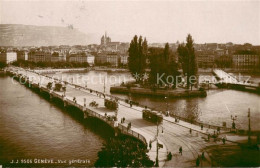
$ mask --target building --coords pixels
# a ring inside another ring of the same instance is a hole
[[[260,67],[260,61],[259,63],[260,59],[260,55],[249,55],[251,54],[246,55],[240,54],[242,55],[233,55],[232,60],[233,58],[233,68],[238,70],[247,71],[259,71]]]
[[[17,60],[24,60],[24,61],[28,60],[28,52],[26,51],[17,51]]]
[[[51,60],[52,54],[50,52],[40,51],[31,51],[33,52],[29,52],[28,56],[28,60],[34,62],[50,62]]]
[[[77,54],[71,54],[69,57],[69,62],[72,62],[85,63],[87,62],[87,57],[85,55]]]
[[[88,53],[86,54],[87,56],[87,61],[90,66],[93,66],[95,63],[95,56]]]
[[[15,52],[4,52],[0,53],[0,62],[6,62],[4,63],[9,64],[16,61],[17,61],[17,53]]]
[[[128,63],[128,57],[130,56],[126,55],[120,55],[120,63],[123,65],[127,65]]]
[[[95,59],[95,64],[97,65],[101,65],[107,63],[107,56],[103,54],[98,54]]]
[[[214,56],[213,52],[207,51],[200,51],[202,50],[196,52],[197,58],[198,67],[201,68],[212,68],[214,66],[215,60],[215,54]]]
[[[118,67],[120,61],[120,57],[116,54],[108,54],[107,57],[107,61],[110,65],[114,67]]]
[[[116,53],[101,53],[97,55],[95,61],[96,64],[98,65],[107,64],[114,67],[118,67],[118,66],[120,62],[120,56]]]
[[[53,52],[51,58],[51,62],[61,62],[66,61],[66,54],[64,54],[60,52]]]
[[[101,38],[101,45],[104,45],[105,46],[111,42],[111,38],[108,36],[107,35],[105,31],[105,36],[104,34]]]
[[[95,56],[91,55],[93,54],[87,53],[79,53],[77,54],[71,54],[69,57],[68,61],[71,62],[87,63],[91,66],[93,66],[95,62]]]

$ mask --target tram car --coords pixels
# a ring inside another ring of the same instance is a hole
[[[160,124],[162,122],[163,118],[162,114],[159,113],[155,111],[147,110],[149,109],[145,109],[142,111],[142,115],[143,119],[151,122]]]
[[[104,102],[105,107],[111,110],[116,110],[118,108],[118,104],[116,100],[113,100],[105,99]]]

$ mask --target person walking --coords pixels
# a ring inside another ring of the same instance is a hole
[[[190,127],[190,134],[192,134],[192,129]]]
[[[200,164],[200,159],[198,155],[198,158],[196,160],[196,166],[197,168]]]
[[[182,156],[182,147],[179,148],[179,152]]]
[[[217,133],[220,134],[220,127],[217,127]]]
[[[205,157],[204,155],[204,151],[203,150],[201,157],[203,161]]]
[[[222,136],[222,141],[224,145],[226,140],[224,137],[223,138]]]
[[[149,147],[151,151],[152,145],[152,143],[150,139],[149,143]]]

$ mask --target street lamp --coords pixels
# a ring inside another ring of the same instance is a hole
[[[248,128],[248,143],[251,144],[251,136],[250,138],[251,132],[251,127],[250,114],[250,108],[248,108],[248,121],[249,119]]]
[[[159,153],[158,155],[159,151],[159,148],[164,146],[160,145],[162,144],[159,144],[158,140],[159,132],[159,125],[157,120],[157,129],[156,142],[157,140],[156,144],[157,142],[156,149],[156,161],[155,166],[158,167],[159,167],[159,161],[158,157]],[[163,126],[162,128],[162,134],[163,132]]]
[[[168,97],[166,96],[165,95],[166,107],[166,116],[169,116],[169,109],[168,106],[169,108],[168,103],[168,99],[169,95]]]
[[[104,79],[104,94],[105,92],[105,88],[106,90],[105,83],[105,76]]]

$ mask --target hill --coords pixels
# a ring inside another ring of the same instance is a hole
[[[66,27],[44,26],[34,26],[30,25],[10,24],[0,24],[0,46],[41,46],[64,45],[85,45],[89,42],[88,41],[87,35],[77,30],[72,27]]]

